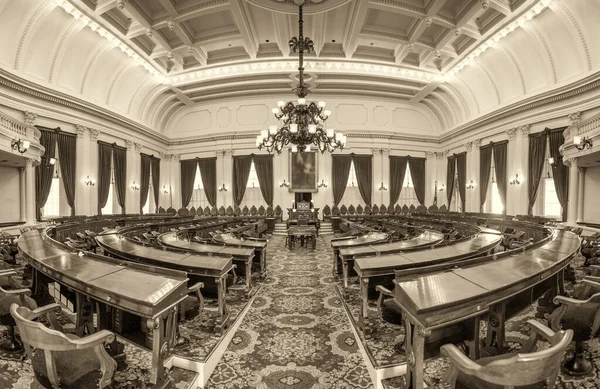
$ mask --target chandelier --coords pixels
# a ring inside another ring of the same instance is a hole
[[[299,55],[299,77],[298,86],[292,90],[298,98],[297,103],[280,101],[272,111],[276,119],[282,123],[280,128],[276,125],[271,125],[268,130],[262,130],[256,139],[256,146],[260,149],[264,148],[270,153],[276,151],[279,155],[284,147],[290,143],[292,152],[303,152],[310,151],[313,145],[322,153],[326,151],[332,152],[338,149],[342,150],[346,143],[346,136],[339,132],[335,132],[333,128],[324,128],[325,122],[331,113],[329,110],[323,110],[326,104],[323,100],[316,103],[307,101],[306,97],[310,91],[308,86],[304,84],[304,70],[303,63],[304,53],[311,53],[314,49],[314,42],[309,38],[303,36],[303,0],[296,1],[299,5],[299,36],[291,38],[288,44],[291,51]]]

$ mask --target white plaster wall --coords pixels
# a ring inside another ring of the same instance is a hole
[[[600,207],[598,206],[598,202],[600,190],[600,165],[599,167],[587,168],[585,172],[584,199],[584,208],[583,219],[585,222],[596,223],[600,223]]]
[[[19,172],[18,168],[2,166],[0,166],[0,215],[0,222],[16,222],[20,220],[20,193]]]

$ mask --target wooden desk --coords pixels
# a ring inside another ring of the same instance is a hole
[[[402,310],[405,316],[407,367],[407,388],[423,389],[423,363],[425,357],[437,355],[440,345],[451,339],[453,343],[460,339],[467,340],[471,358],[476,359],[479,353],[479,325],[482,315],[486,314],[488,318],[487,346],[494,348],[499,353],[503,352],[505,320],[530,304],[548,290],[558,293],[563,289],[563,271],[579,251],[580,239],[573,232],[554,232],[551,241],[536,248],[478,265],[435,274],[425,275],[412,280],[403,280],[397,276],[395,282],[394,301]],[[449,330],[452,328],[462,330],[462,334]]]
[[[255,250],[253,247],[239,247],[202,243],[192,241],[178,237],[178,234],[174,232],[168,232],[158,236],[158,241],[165,246],[177,248],[197,254],[213,255],[214,254],[223,254],[232,257],[234,263],[238,265],[238,269],[244,269],[245,275],[246,296],[250,297],[253,292],[252,281],[252,266]],[[264,277],[266,274],[260,274]],[[183,233],[187,235],[187,231]]]
[[[253,248],[256,256],[258,256],[261,269],[261,274],[267,274],[267,239],[240,238],[235,236],[230,233],[225,233],[221,234],[218,234],[212,237],[213,242],[231,247],[244,248]]]
[[[380,243],[386,241],[388,238],[388,234],[381,232],[372,232],[359,236],[336,238],[331,239],[331,244],[333,251],[332,260],[333,258],[333,276],[338,277],[339,268],[338,263],[339,257],[339,253],[342,248],[350,248],[363,246],[367,246],[371,244]]]
[[[312,249],[316,249],[316,242],[317,232],[316,227],[312,226],[290,226],[287,231],[288,237],[288,247],[291,251],[293,247],[293,238],[298,237],[302,238],[308,236],[312,237]]]
[[[117,260],[94,254],[82,252],[81,256],[37,230],[31,230],[22,233],[18,243],[20,252],[34,270],[34,282],[32,291],[35,296],[44,296],[44,280],[48,278],[76,292],[76,325],[79,333],[92,327],[93,311],[97,313],[98,330],[109,329],[126,336],[120,329],[122,325],[112,318],[117,316],[119,311],[124,311],[141,318],[141,322],[147,329],[148,335],[142,345],[151,348],[153,355],[152,359],[151,382],[157,388],[167,387],[170,382],[163,365],[175,344],[177,324],[177,305],[187,297],[187,278],[184,272],[165,269],[158,271],[152,267]]]
[[[502,236],[498,234],[481,233],[476,236],[456,243],[434,248],[387,255],[380,255],[369,257],[359,257],[354,260],[354,268],[359,278],[362,302],[361,307],[360,325],[366,335],[370,334],[371,324],[368,315],[368,290],[371,280],[378,277],[395,274],[395,271],[428,266],[441,263],[454,262],[473,257],[489,252],[501,242]]]
[[[192,282],[203,281],[207,279],[212,280],[217,287],[218,317],[215,329],[220,334],[229,324],[229,314],[226,304],[226,278],[233,268],[232,258],[228,255],[218,254],[205,255],[195,254],[183,251],[168,251],[145,245],[122,236],[117,231],[109,230],[96,236],[97,242],[106,252],[115,257],[148,265],[158,266],[164,268],[184,271],[188,273]]]

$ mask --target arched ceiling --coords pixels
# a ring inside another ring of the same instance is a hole
[[[289,51],[288,40],[298,34],[294,1],[271,0],[0,0],[0,36],[15,38],[0,40],[0,70],[92,103],[162,132],[171,118],[199,105],[214,103],[220,99],[250,96],[290,96],[298,59]],[[304,33],[315,41],[315,52],[307,56],[305,64],[313,91],[321,96],[332,95],[350,97],[395,99],[405,104],[414,104],[436,115],[441,127],[435,133],[453,130],[480,117],[527,98],[555,89],[596,73],[600,67],[600,46],[594,43],[600,34],[600,0],[306,0]]]

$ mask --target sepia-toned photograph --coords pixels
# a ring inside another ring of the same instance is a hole
[[[294,153],[290,152],[290,175],[291,181],[290,192],[317,192],[317,153],[313,150],[312,152]]]

